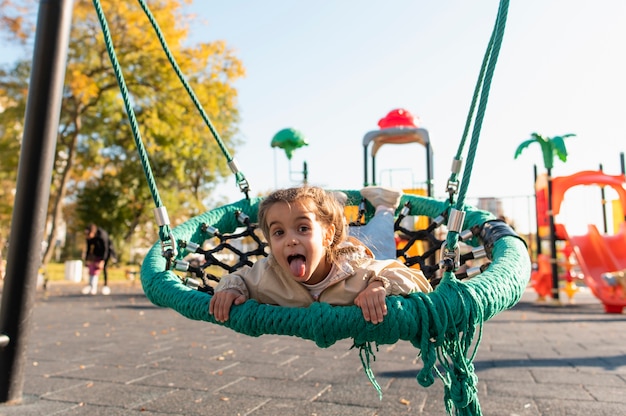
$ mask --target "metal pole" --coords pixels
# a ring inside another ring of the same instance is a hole
[[[539,216],[540,214],[538,210],[538,202],[536,184],[538,179],[537,166],[535,165],[533,166],[534,176],[535,203],[536,221],[536,255],[535,260],[538,261],[538,257],[542,252],[541,241],[541,237],[539,231],[540,227],[540,223]]]
[[[434,179],[433,156],[433,151],[430,142],[425,144],[426,149],[427,181],[427,197],[434,197]]]
[[[604,234],[608,234],[607,208],[606,210],[606,195],[605,188],[606,187],[602,186],[600,187],[601,193],[601,206],[602,210],[603,226],[603,230]],[[599,163],[599,171],[603,173],[603,165]]]
[[[372,165],[372,185],[375,186],[377,185],[376,178],[376,158],[373,154],[371,157]]]
[[[547,169],[548,179],[548,206],[549,222],[550,236],[551,258],[552,282],[552,297],[554,302],[559,303],[559,281],[557,261],[556,233],[555,226],[555,220],[553,210],[553,186],[551,169]]]
[[[368,160],[367,149],[367,145],[365,145],[363,146],[364,152],[364,179],[363,186],[366,187],[369,185],[368,180]]]
[[[38,270],[41,264],[43,233],[46,217],[58,129],[73,4],[72,0],[40,1],[35,39],[30,82],[24,124],[24,131],[17,177],[16,194],[7,259],[7,269],[0,311],[0,331],[8,340],[8,344],[0,349],[0,402],[20,403],[22,399],[24,379],[26,336],[29,329],[35,295]]]
[[[303,164],[303,183],[305,186],[308,182],[308,166],[306,161],[304,161]]]

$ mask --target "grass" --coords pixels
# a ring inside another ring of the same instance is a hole
[[[111,282],[122,282],[132,280],[138,281],[140,278],[139,274],[140,266],[136,264],[118,264],[116,265],[112,265],[107,268],[108,274],[108,280]],[[65,263],[57,263],[51,262],[45,267],[44,274],[48,281],[65,281]],[[213,266],[206,269],[206,272],[211,273],[217,276],[224,274],[224,270],[217,266]],[[86,268],[83,262],[83,279],[87,277]],[[183,272],[174,271],[175,274],[183,276]]]
[[[107,268],[109,281],[116,282],[130,280],[130,273],[134,272],[134,278],[139,279],[139,271],[140,267],[137,265],[126,265],[118,264],[116,265],[112,265]],[[44,273],[49,281],[61,281],[65,280],[65,263],[49,263],[45,268]]]

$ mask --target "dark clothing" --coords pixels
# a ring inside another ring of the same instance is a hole
[[[107,268],[109,259],[113,256],[115,256],[112,243],[107,232],[99,227],[98,227],[95,235],[91,238],[87,237],[86,246],[87,244],[85,258],[87,264],[93,264],[90,268],[90,274],[97,275],[99,268],[94,268],[96,263],[98,263],[102,260],[105,260],[102,268],[104,279],[104,285],[108,287],[108,277]]]
[[[108,260],[110,256],[110,240],[107,232],[104,230],[98,227],[97,231],[95,236],[91,238],[87,238],[86,243],[87,243],[85,259],[86,261],[95,260]]]

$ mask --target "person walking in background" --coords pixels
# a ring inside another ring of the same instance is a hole
[[[86,243],[85,260],[89,273],[89,285],[83,288],[82,293],[86,295],[88,294],[95,295],[97,294],[99,275],[102,270],[103,272],[105,281],[102,290],[102,295],[110,295],[110,290],[108,283],[108,278],[106,270],[107,263],[111,255],[111,246],[108,233],[97,225],[92,223],[85,230]]]

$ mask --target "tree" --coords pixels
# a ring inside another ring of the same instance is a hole
[[[2,31],[4,36],[13,41],[25,42],[29,37],[28,33],[32,31],[32,24],[25,15],[28,11],[33,9],[35,4],[34,0],[26,1],[0,0],[0,27],[5,28]]]
[[[11,74],[0,68],[0,77],[3,81],[0,85],[0,261],[2,260],[9,234],[16,189],[16,174],[19,161],[19,152],[23,130],[23,123],[15,121],[24,117],[25,109],[25,101],[16,100],[15,96],[5,92],[9,90],[16,91],[25,90],[24,82],[30,69],[29,65],[17,65]]]
[[[65,209],[79,214],[80,222],[70,221],[68,232],[82,232],[84,225],[91,221],[106,224],[118,234],[113,237],[128,240],[140,226],[148,236],[157,237],[153,226],[146,226],[152,219],[152,202],[102,34],[92,3],[84,0],[75,2],[59,131],[51,190],[47,240],[49,249],[44,255],[44,264],[50,259]],[[173,221],[182,221],[204,210],[203,203],[217,184],[229,173],[225,158],[219,156],[221,152],[171,67],[146,16],[135,2],[102,2],[116,50],[133,102],[143,141],[149,155],[160,193]],[[239,115],[237,107],[237,92],[231,84],[245,73],[242,64],[222,41],[186,46],[188,17],[182,7],[188,0],[148,1],[151,10],[173,54],[228,149],[232,151],[239,143],[236,138]],[[27,79],[10,85],[7,80],[18,77],[30,63],[21,62],[0,78],[0,87],[5,96],[14,97],[11,107],[13,119],[2,118],[2,126],[21,122],[23,115],[18,109],[25,104]],[[0,142],[22,140],[18,130],[0,137]],[[82,213],[89,213],[90,221]]]
[[[538,143],[541,147],[543,162],[547,172],[548,192],[547,198],[548,204],[551,252],[553,260],[552,265],[552,299],[558,302],[559,296],[558,270],[556,262],[556,245],[554,216],[552,212],[552,169],[554,165],[554,158],[555,154],[562,162],[567,162],[567,152],[564,140],[566,138],[576,136],[573,134],[566,134],[561,136],[549,137],[545,137],[537,133],[532,133],[531,138],[526,140],[519,145],[515,152],[514,160],[532,143]],[[538,243],[537,252],[539,253],[540,248]]]

